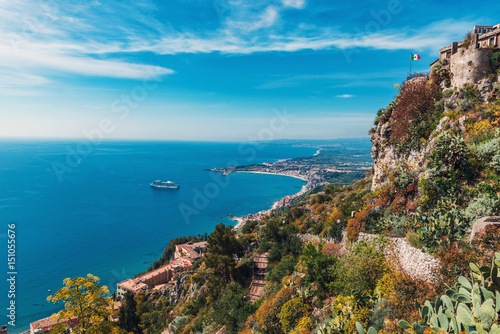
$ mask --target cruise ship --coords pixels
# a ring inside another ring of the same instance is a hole
[[[174,182],[170,181],[166,181],[156,180],[150,184],[151,187],[161,189],[178,189],[180,188],[179,185]]]

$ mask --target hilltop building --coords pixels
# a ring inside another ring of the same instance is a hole
[[[135,294],[141,291],[145,291],[151,289],[159,289],[164,285],[172,280],[175,275],[182,272],[189,271],[192,269],[192,265],[195,260],[203,256],[206,250],[207,242],[200,242],[198,243],[189,243],[180,245],[176,245],[176,249],[174,259],[168,264],[134,279],[128,279],[117,284],[117,296],[122,297],[129,291]]]
[[[176,246],[174,257],[176,259],[183,257],[188,257],[194,259],[200,258],[206,251],[207,243],[205,240],[204,242],[192,243],[177,245]]]
[[[491,54],[499,49],[500,39],[500,24],[492,26],[474,26],[472,33],[463,41],[459,42],[454,42],[450,45],[440,49],[439,59],[430,64],[431,68],[439,64],[449,67],[451,82],[451,87],[459,87],[468,82],[478,83],[479,80],[492,73],[490,62]]]

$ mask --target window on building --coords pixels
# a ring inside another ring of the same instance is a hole
[[[492,46],[494,45],[495,39],[496,38],[492,37],[489,39],[489,45]]]

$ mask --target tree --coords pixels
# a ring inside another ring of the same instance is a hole
[[[238,332],[244,328],[245,320],[256,311],[257,305],[242,300],[247,290],[237,283],[229,283],[227,286],[221,298],[214,303],[214,311],[211,317],[216,323],[225,326],[228,332]]]
[[[307,315],[309,307],[301,298],[293,298],[285,303],[281,309],[279,316],[280,321],[282,326],[282,329],[286,332],[288,332],[296,326],[303,317]]]
[[[232,275],[237,263],[237,258],[243,256],[244,252],[244,248],[236,238],[232,227],[221,223],[216,226],[216,230],[208,236],[208,242],[207,247],[208,253],[205,257],[205,262],[208,268],[213,269],[215,274],[222,276],[224,280],[229,281],[232,279]]]
[[[302,252],[302,248],[303,248],[301,240],[297,237],[298,229],[294,224],[283,222],[276,219],[270,219],[267,223],[263,230],[259,251],[264,252],[269,251],[269,255],[268,258],[270,263],[275,263],[280,261],[286,255],[291,254],[294,256],[299,256]]]
[[[120,327],[128,332],[131,332],[135,334],[139,334],[143,332],[139,328],[140,319],[137,313],[137,304],[132,293],[129,290],[125,295],[124,302],[121,307],[119,311],[119,318],[118,323]]]
[[[98,286],[99,278],[89,273],[86,278],[82,277],[78,277],[71,279],[67,277],[64,281],[65,286],[59,290],[52,296],[47,297],[47,301],[55,303],[60,301],[64,302],[65,308],[54,315],[60,321],[77,317],[77,323],[73,328],[73,333],[108,333],[115,332],[111,323],[106,320],[111,313],[111,301],[106,296],[110,293],[106,286]],[[50,333],[64,333],[69,329],[69,325],[61,323],[52,329]]]
[[[306,283],[316,283],[320,294],[328,291],[329,284],[334,281],[336,277],[335,272],[335,267],[338,261],[336,257],[326,255],[321,252],[323,246],[321,243],[318,248],[311,243],[306,245],[303,253],[302,260],[304,265],[307,269],[307,274],[304,279]]]

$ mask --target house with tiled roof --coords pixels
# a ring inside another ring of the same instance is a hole
[[[79,320],[75,317],[74,317],[70,319],[63,319],[59,321],[58,322],[57,317],[52,316],[42,319],[41,319],[35,322],[30,323],[30,334],[32,334],[51,329],[52,328],[58,324],[63,323],[67,323],[71,328],[77,325]]]
[[[193,262],[197,259],[202,257],[206,249],[206,242],[201,242],[197,243],[192,243],[177,245],[174,258],[170,263],[134,279],[128,279],[117,284],[117,293],[118,297],[122,297],[129,291],[135,294],[141,291],[145,291],[151,289],[158,289],[166,283],[170,282],[176,274],[191,270]]]

